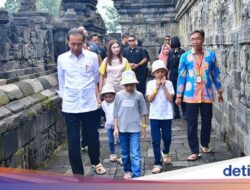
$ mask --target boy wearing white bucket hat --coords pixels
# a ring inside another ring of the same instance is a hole
[[[140,139],[141,137],[144,138],[146,133],[146,117],[148,113],[144,97],[141,93],[137,91],[135,86],[139,83],[136,78],[134,71],[124,71],[122,74],[122,79],[121,84],[124,85],[124,89],[117,93],[115,98],[114,109],[114,123],[115,121],[114,137],[118,138],[119,135],[120,145],[119,143],[125,175],[123,179],[129,179],[133,177],[137,177],[141,176],[141,162]],[[141,124],[141,120],[142,122],[142,127]]]
[[[171,82],[165,79],[165,75],[167,71],[167,69],[164,62],[160,60],[156,60],[152,65],[152,75],[156,78],[147,83],[147,90],[146,94],[149,102],[150,102],[150,108],[149,115],[151,130],[152,142],[154,155],[155,159],[154,166],[151,173],[160,173],[162,170],[161,153],[162,155],[164,164],[168,164],[171,163],[171,159],[168,153],[170,148],[171,140],[171,127],[173,116],[173,112],[172,103],[174,94],[175,94],[173,86]],[[160,147],[161,141],[161,135],[162,137],[164,146],[162,152]]]
[[[107,133],[109,142],[110,154],[109,158],[110,162],[114,162],[118,161],[121,165],[122,163],[120,158],[119,160],[115,152],[115,140],[113,135],[114,131],[114,119],[113,115],[114,103],[115,95],[116,93],[112,84],[108,83],[107,83],[103,86],[102,90],[101,95],[104,100],[102,103],[102,108],[105,114],[106,119],[105,126],[106,130],[107,128]]]

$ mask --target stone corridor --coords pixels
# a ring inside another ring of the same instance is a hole
[[[143,47],[147,49],[152,61],[156,60],[159,48],[162,44],[164,35],[179,36],[183,49],[190,50],[189,35],[194,29],[203,29],[206,33],[204,47],[215,51],[220,69],[223,89],[224,103],[219,105],[216,100],[213,109],[213,129],[211,145],[215,153],[203,156],[199,161],[189,162],[185,160],[190,152],[187,141],[185,120],[177,120],[173,121],[173,139],[171,148],[172,164],[164,167],[166,171],[228,159],[241,156],[250,155],[250,34],[250,0],[238,0],[201,0],[142,0],[135,2],[131,0],[113,0],[120,17],[119,22],[122,27],[121,33],[112,33],[108,34],[101,16],[96,10],[98,0],[61,0],[60,16],[53,16],[49,13],[42,12],[36,9],[36,0],[21,0],[20,9],[15,14],[2,9],[0,11],[0,166],[5,167],[41,170],[71,174],[71,169],[68,161],[67,148],[65,130],[65,124],[62,118],[61,101],[56,92],[58,88],[57,74],[57,56],[68,50],[66,39],[68,30],[74,27],[84,26],[90,34],[97,33],[102,41],[116,38],[120,40],[122,33],[133,33],[144,42]],[[114,163],[109,163],[108,156],[108,142],[105,130],[101,129],[100,133],[101,145],[101,159],[107,170],[106,176],[120,178],[123,174],[122,167]],[[153,153],[149,131],[147,137],[141,142],[143,171],[144,175],[149,175],[153,166]],[[93,175],[87,154],[82,153],[86,175]],[[229,146],[232,155],[228,150]]]
[[[190,154],[190,150],[188,145],[186,133],[186,121],[181,119],[173,120],[172,134],[173,132],[172,143],[170,149],[170,153],[172,160],[172,164],[168,165],[164,165],[164,172],[189,167],[210,163],[229,159],[233,158],[233,156],[228,149],[225,143],[223,143],[214,130],[211,136],[211,142],[210,146],[214,152],[210,154],[202,154],[202,156],[199,160],[192,162],[186,160],[186,157]],[[56,172],[63,173],[66,175],[72,175],[71,169],[68,158],[67,143],[65,143],[57,153],[52,156],[39,170],[51,172]],[[108,140],[105,129],[99,129],[101,145],[101,158],[103,165],[107,168],[107,173],[103,176],[109,178],[122,179],[123,173],[123,167],[117,163],[113,163],[109,162],[109,153]],[[149,128],[147,132],[147,137],[141,141],[142,163],[142,171],[143,175],[152,175],[151,171],[153,166],[154,159],[152,146],[150,137],[150,133]],[[91,166],[88,156],[86,152],[82,152],[82,158],[84,165],[85,175],[90,176],[96,175],[94,171]]]

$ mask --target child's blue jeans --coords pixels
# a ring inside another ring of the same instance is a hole
[[[140,132],[130,133],[121,133],[120,131],[119,135],[119,139],[120,141],[119,145],[121,153],[122,159],[123,164],[125,173],[127,172],[131,172],[132,173],[132,177],[137,177],[141,176],[141,160],[140,141]]]
[[[162,150],[164,154],[168,154],[169,152],[171,141],[172,133],[171,128],[172,120],[157,120],[151,119],[150,122],[151,129],[151,133],[153,149],[155,160],[155,165],[162,165],[161,158],[161,150],[160,146],[161,142],[161,137],[162,135],[163,143],[163,150]]]

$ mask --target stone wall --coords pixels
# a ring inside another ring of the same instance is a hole
[[[32,169],[38,168],[54,151],[60,145],[65,141],[65,129],[61,109],[61,101],[56,93],[57,85],[56,75],[46,75],[35,79],[27,79],[16,83],[0,86],[0,162],[0,166],[5,167],[18,167]]]
[[[99,35],[102,40],[106,33],[106,30],[105,25],[100,15],[96,10],[97,0],[62,0],[61,6],[60,17],[66,22],[68,21],[69,24],[74,27],[79,26],[83,26],[88,30],[89,34],[95,33]],[[71,19],[75,19],[76,22],[75,22]]]
[[[21,6],[19,12],[14,14],[9,14],[6,11],[0,10],[0,166],[9,167],[17,167],[33,169],[37,168],[65,141],[66,137],[65,125],[61,110],[61,101],[56,92],[58,85],[56,73],[56,60],[58,55],[68,50],[66,42],[67,33],[70,28],[84,25],[89,31],[104,35],[106,31],[102,20],[99,15],[95,13],[97,1],[79,1],[81,0],[70,1],[62,0],[62,6],[61,17],[53,17],[46,13],[36,11],[35,0],[21,0]]]
[[[52,27],[49,23],[49,15],[45,13],[33,12],[23,12],[12,14],[14,15],[8,15],[8,12],[4,11],[0,11],[0,74],[1,84],[10,83],[27,78],[30,78],[47,74],[56,71],[56,66],[54,63],[53,42]],[[11,16],[11,20],[9,17]]]
[[[224,93],[225,102],[220,105],[216,102],[214,106],[214,112],[213,127],[221,136],[225,140],[236,156],[245,155],[250,155],[250,149],[250,79],[250,4],[250,0],[212,0],[183,0],[181,1],[177,1],[176,8],[176,20],[178,23],[178,31],[181,41],[185,48],[188,48],[189,44],[189,34],[195,29],[204,29],[206,36],[205,45],[207,48],[215,50],[219,62]]]
[[[175,21],[175,15],[174,0],[157,0],[151,1],[153,0],[140,0],[135,2],[132,0],[114,0],[114,4],[120,16],[120,23],[122,27],[122,33],[128,33],[135,34],[137,38],[141,39],[144,43],[143,45],[148,51],[153,62],[157,57],[159,47],[163,44],[165,35],[172,35],[177,33],[177,25]]]

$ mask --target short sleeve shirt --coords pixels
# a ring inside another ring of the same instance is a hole
[[[122,72],[124,71],[131,70],[130,66],[127,60],[128,59],[123,58],[123,60],[121,64],[119,59],[113,60],[115,59],[112,59],[111,64],[112,65],[110,65],[106,63],[106,59],[103,61],[99,69],[100,74],[105,75],[103,74],[107,74],[107,78],[105,82],[108,83],[112,84],[115,89],[116,92],[121,91],[119,90],[123,89],[121,85],[120,84],[122,77]]]
[[[149,115],[148,114],[148,112],[144,97],[143,96],[141,92],[135,91],[134,93],[130,94],[126,93],[124,89],[116,94],[114,106],[114,111],[113,116],[118,119],[118,124],[119,132],[128,132],[132,133],[133,132],[140,132],[141,125],[140,124],[141,120],[141,116]]]
[[[174,119],[173,118],[173,108],[171,102],[168,101],[162,87],[161,86],[155,98],[150,104],[149,119],[164,120]],[[146,95],[148,96],[152,94],[156,88],[156,80],[152,80],[147,83],[147,90]],[[174,95],[175,93],[172,83],[172,82],[167,80],[165,85],[167,89],[170,94]]]

